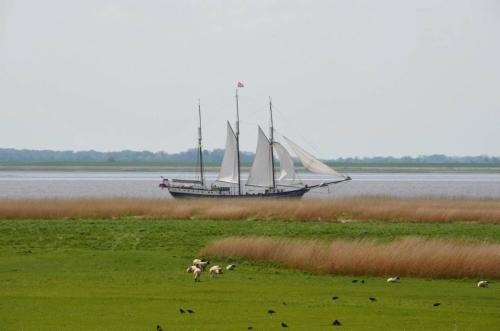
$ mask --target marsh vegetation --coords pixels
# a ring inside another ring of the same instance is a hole
[[[469,243],[456,240],[430,239],[419,237],[411,237],[388,242],[382,242],[372,239],[366,240],[336,240],[329,242],[313,240],[283,239],[276,239],[261,237],[232,237],[213,242],[200,251],[200,255],[230,258],[242,258],[268,262],[279,262],[293,269],[322,274],[372,276],[384,276],[395,275],[426,278],[500,278],[500,244],[483,242]]]
[[[271,220],[347,222],[358,221],[411,222],[457,222],[500,223],[500,199],[395,198],[391,197],[356,197],[352,198],[283,200],[258,200],[254,199],[214,200],[210,199],[184,200],[157,199],[115,198],[38,199],[0,199],[0,219],[24,219],[28,218],[47,219],[76,218],[93,219],[135,217],[149,219],[202,219],[225,220]]]

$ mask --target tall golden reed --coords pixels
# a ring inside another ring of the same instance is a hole
[[[406,276],[432,278],[500,278],[500,244],[482,243],[475,244],[446,240],[434,239],[408,238],[387,243],[378,242],[373,240],[364,240],[352,241],[338,240],[328,243],[310,240],[276,239],[257,237],[251,238],[233,237],[217,241],[207,246],[200,251],[200,256],[237,257],[256,260],[281,262],[288,267],[309,272],[324,274],[380,276]]]
[[[445,222],[462,221],[488,223],[500,223],[500,199],[466,199],[418,198],[359,197],[352,198],[281,200],[250,200],[242,199],[220,200],[209,199],[189,200],[120,198],[35,199],[0,199],[0,219],[12,219],[37,218],[46,219],[69,218],[117,218],[131,216],[152,219],[186,219],[190,218],[207,219],[245,220],[249,219],[262,220],[338,221],[365,220],[431,222]]]

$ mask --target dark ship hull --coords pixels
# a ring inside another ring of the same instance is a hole
[[[219,198],[217,199],[224,198],[242,198],[246,199],[257,198],[300,198],[311,189],[307,187],[302,187],[297,189],[287,190],[274,190],[265,192],[257,193],[235,194],[228,191],[214,189],[179,187],[168,187],[169,193],[175,198]]]

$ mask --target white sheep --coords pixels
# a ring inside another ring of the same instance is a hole
[[[209,269],[209,273],[211,277],[217,276],[223,274],[223,268],[217,265],[215,265]]]
[[[211,263],[208,261],[201,261],[196,263],[193,265],[199,268],[203,271],[207,266],[207,265]]]
[[[226,270],[233,270],[237,267],[236,266],[235,264],[229,264],[231,265],[226,266]]]
[[[195,267],[193,271],[193,278],[195,282],[200,282],[200,279],[202,270],[199,268]]]
[[[485,280],[482,280],[478,282],[477,285],[478,288],[487,288],[489,286],[489,282]]]
[[[195,264],[199,263],[203,261],[200,259],[194,259],[193,261],[193,265],[197,265]]]
[[[192,272],[197,268],[193,265],[191,266],[185,270],[187,271],[185,272]]]
[[[391,277],[387,279],[387,282],[390,283],[399,283],[400,281],[400,277],[398,276],[394,277]]]

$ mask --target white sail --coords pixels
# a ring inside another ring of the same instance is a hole
[[[273,174],[272,163],[272,156],[270,147],[270,143],[268,139],[265,135],[261,128],[259,126],[258,135],[258,141],[255,156],[249,176],[247,181],[247,185],[256,186],[271,187],[273,186],[273,182],[272,178]]]
[[[332,175],[337,176],[344,177],[328,166],[320,161],[286,137],[283,137],[286,141],[289,146],[299,158],[305,168],[312,172],[322,174]]]
[[[222,163],[217,181],[231,183],[238,183],[238,168],[237,141],[236,136],[229,122],[227,122],[227,134],[225,151]]]
[[[284,147],[284,146],[277,142],[273,142],[274,149],[277,153],[280,163],[280,174],[277,181],[288,180],[293,180],[297,179],[295,174],[295,170],[293,161],[288,151]]]

